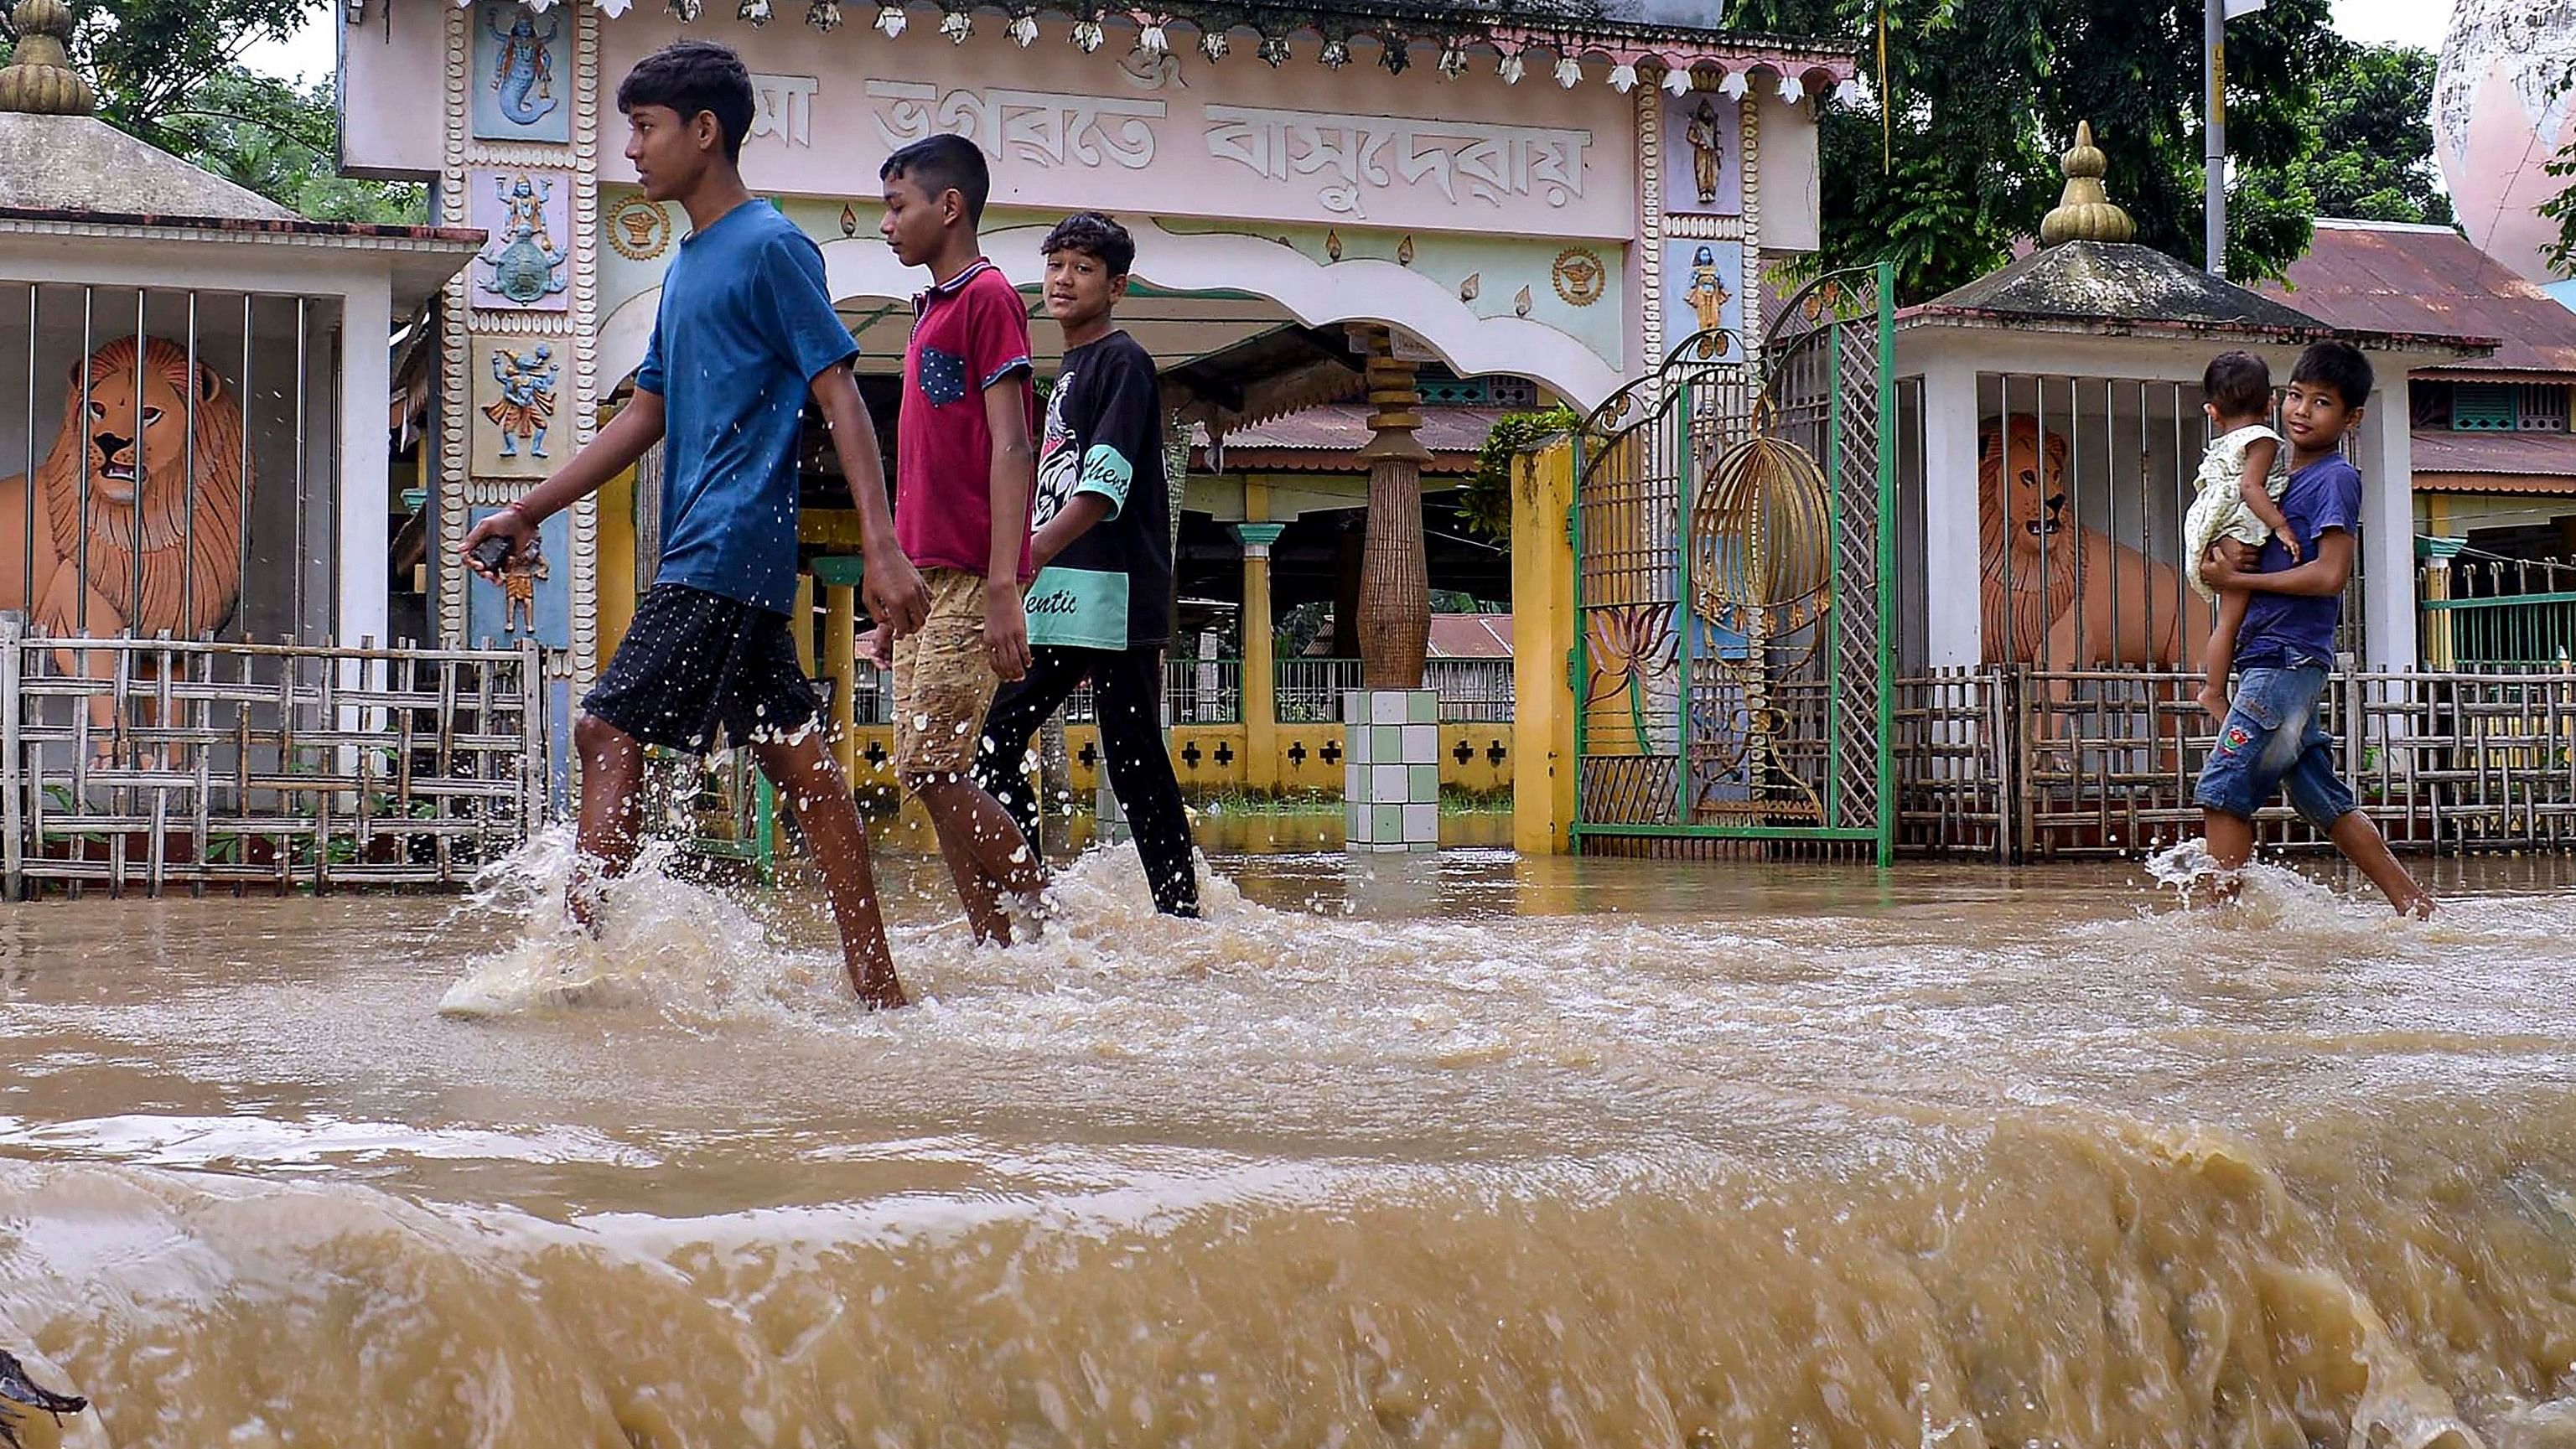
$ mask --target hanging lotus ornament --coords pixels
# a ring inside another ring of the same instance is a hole
[[[1230,40],[1221,22],[1211,22],[1210,27],[1201,33],[1199,49],[1209,62],[1221,61],[1230,50]]]
[[[1554,71],[1554,77],[1560,87],[1570,89],[1579,83],[1582,77],[1580,63],[1573,56],[1560,57]]]
[[[1639,81],[1635,64],[1623,60],[1612,67],[1608,81],[1615,91],[1623,95],[1630,93]]]
[[[1466,55],[1464,49],[1454,41],[1444,45],[1436,63],[1437,70],[1445,79],[1454,79],[1463,74],[1466,67]]]
[[[1100,20],[1088,17],[1076,22],[1071,31],[1071,39],[1078,49],[1087,54],[1094,52],[1105,42],[1105,32]]]
[[[1676,66],[1667,71],[1663,80],[1663,88],[1673,96],[1678,97],[1688,94],[1692,87],[1692,78],[1688,66]]]
[[[810,0],[806,18],[808,24],[820,32],[828,34],[840,28],[844,21],[840,0]]]
[[[1022,48],[1030,47],[1038,37],[1039,27],[1034,15],[1025,13],[1014,16],[1007,27],[1007,35]]]
[[[1168,52],[1169,47],[1166,29],[1167,17],[1159,15],[1148,16],[1140,31],[1137,48],[1150,56],[1160,56]]]
[[[1352,58],[1347,39],[1339,36],[1328,35],[1319,51],[1319,61],[1330,69],[1337,71],[1349,64]]]
[[[1821,616],[1831,605],[1830,547],[1832,527],[1826,478],[1813,456],[1799,445],[1768,433],[1768,407],[1756,404],[1753,434],[1725,449],[1710,467],[1692,507],[1690,526],[1694,610],[1711,625],[1753,638],[1768,639],[1796,631]]]
[[[889,39],[898,38],[906,28],[908,21],[904,5],[897,0],[886,0],[878,5],[874,26]]]
[[[1401,35],[1389,35],[1384,38],[1380,63],[1393,75],[1401,75],[1410,65],[1407,38]]]
[[[685,25],[694,24],[702,14],[702,0],[668,0],[667,8],[670,14]]]
[[[973,22],[971,14],[965,9],[947,11],[940,24],[940,32],[956,44],[962,44],[972,31]]]
[[[1265,35],[1256,52],[1260,58],[1276,69],[1292,56],[1289,43],[1285,35]]]
[[[756,28],[763,26],[772,18],[772,0],[739,0],[737,18],[750,24]]]
[[[1497,73],[1508,84],[1516,84],[1523,78],[1526,69],[1524,60],[1520,52],[1516,50],[1505,52],[1498,63]]]

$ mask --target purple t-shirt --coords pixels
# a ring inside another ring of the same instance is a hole
[[[2315,598],[2256,590],[2251,593],[2238,641],[2236,663],[2239,668],[2287,667],[2304,661],[2331,666],[2342,600],[2340,594]],[[2331,530],[2353,531],[2361,508],[2362,480],[2352,465],[2336,454],[2294,471],[2279,502],[2284,517],[2304,547],[2306,560],[2316,558],[2319,540]],[[2266,539],[2256,565],[2258,572],[2276,572],[2292,566],[2286,549],[2275,539]]]

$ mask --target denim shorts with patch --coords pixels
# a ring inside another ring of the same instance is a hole
[[[2246,669],[2219,738],[2198,777],[2193,801],[2201,808],[2251,820],[2279,788],[2286,790],[2291,806],[2310,824],[2323,831],[2357,806],[2354,794],[2336,773],[2333,737],[2321,723],[2319,705],[2328,674],[2322,664],[2302,663],[2288,667]]]

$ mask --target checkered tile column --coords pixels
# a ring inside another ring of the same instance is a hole
[[[1345,780],[1346,844],[1354,852],[1431,852],[1438,848],[1439,755],[1438,700],[1436,690],[1355,690],[1342,695],[1346,745]]]

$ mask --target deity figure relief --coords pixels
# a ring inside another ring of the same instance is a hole
[[[1705,332],[1720,326],[1723,309],[1732,294],[1721,284],[1713,248],[1703,245],[1696,248],[1692,260],[1689,289],[1683,294],[1684,300],[1694,311],[1697,321],[1696,330]]]
[[[487,290],[527,307],[547,296],[564,293],[567,283],[562,271],[569,253],[552,242],[545,211],[553,196],[554,181],[523,174],[495,178],[495,191],[507,210],[504,223],[482,260],[492,270]]]
[[[501,429],[500,456],[513,459],[524,442],[529,458],[547,459],[546,440],[556,406],[556,392],[561,368],[551,362],[551,346],[541,342],[527,353],[495,347],[491,361],[492,373],[503,394],[481,410]]]
[[[518,556],[503,566],[501,582],[505,601],[504,635],[523,632],[533,637],[537,629],[534,613],[534,597],[536,584],[549,578],[549,570],[541,552],[541,539],[532,535]]]
[[[1699,205],[1712,207],[1718,199],[1721,145],[1717,114],[1712,102],[1702,95],[1685,128],[1685,139],[1692,153],[1693,177]]]
[[[498,44],[491,82],[504,116],[520,125],[533,124],[552,112],[560,102],[551,96],[552,58],[549,48],[561,35],[559,19],[549,19],[547,30],[540,35],[531,16],[521,9],[504,30],[497,14],[487,15],[486,24]]]

